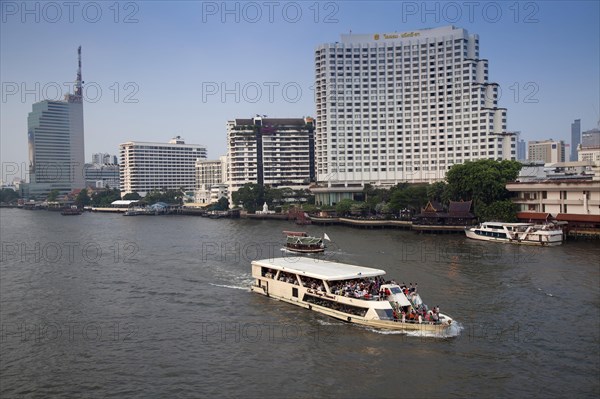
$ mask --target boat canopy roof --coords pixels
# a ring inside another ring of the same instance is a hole
[[[318,259],[314,259],[293,257],[287,257],[283,258],[276,258],[260,260],[256,260],[252,262],[255,265],[283,271],[309,277],[321,279],[328,281],[343,280],[380,276],[384,275],[387,273],[383,270],[360,266],[327,261]]]

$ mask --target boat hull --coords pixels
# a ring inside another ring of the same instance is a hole
[[[451,322],[446,324],[431,324],[428,322],[417,323],[419,322],[407,322],[377,319],[370,319],[337,311],[333,309],[293,298],[288,298],[270,293],[263,286],[251,285],[251,291],[268,297],[274,299],[310,310],[329,316],[345,322],[352,323],[372,328],[396,331],[417,331],[443,335],[451,326]],[[451,320],[448,316],[443,316]]]
[[[295,253],[312,254],[319,253],[323,253],[325,250],[325,248],[309,249],[301,249],[284,247],[281,249],[284,251]]]

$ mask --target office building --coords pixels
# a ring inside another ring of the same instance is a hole
[[[583,132],[582,134],[581,143],[582,147],[600,147],[600,129],[596,128]]]
[[[452,165],[479,159],[516,159],[516,137],[506,131],[506,109],[498,107],[498,85],[489,81],[487,59],[480,58],[478,35],[471,35],[464,29],[450,26],[399,33],[362,35],[341,35],[341,41],[317,46],[315,57],[317,120],[315,134],[315,152],[318,187],[311,188],[319,204],[331,204],[360,193],[365,184],[387,187],[403,182],[431,182],[441,180]]]
[[[54,101],[46,100],[34,103],[28,117],[29,180],[29,184],[24,185],[23,195],[27,198],[41,198],[47,196],[52,190],[58,190],[62,195],[85,187],[84,172],[84,131],[81,62],[81,47],[78,47],[78,70],[74,94],[66,94],[64,101]]]
[[[528,161],[541,161],[545,163],[550,163],[565,162],[565,144],[562,140],[558,141],[550,140],[546,140],[542,141],[528,141]]]
[[[154,190],[164,190],[173,189],[194,190],[196,182],[195,167],[197,159],[206,159],[206,147],[196,144],[186,144],[182,138],[178,136],[166,143],[132,141],[120,144],[120,173],[121,195],[136,192],[143,196]]]
[[[517,160],[522,161],[526,160],[527,158],[527,146],[526,142],[522,139],[517,140]]]
[[[581,141],[581,119],[576,119],[571,125],[571,146],[570,161],[577,161],[577,148]]]

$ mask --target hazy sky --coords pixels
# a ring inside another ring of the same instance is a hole
[[[2,15],[0,34],[0,79],[2,83],[1,116],[1,156],[3,181],[14,166],[27,164],[27,116],[34,102],[61,97],[75,80],[77,64],[76,50],[80,44],[83,49],[84,107],[86,161],[96,152],[118,153],[118,143],[131,140],[166,141],[179,134],[188,142],[207,145],[209,159],[226,153],[226,121],[238,117],[245,118],[259,114],[274,117],[301,117],[316,114],[312,87],[314,78],[314,50],[319,44],[338,41],[341,33],[385,33],[454,25],[480,35],[480,57],[489,59],[489,78],[501,86],[500,106],[508,108],[508,129],[521,131],[525,140],[555,138],[570,142],[570,125],[574,119],[582,119],[582,130],[594,129],[600,119],[600,10],[598,1],[569,2],[549,1],[514,2],[460,1],[456,2],[366,1],[281,2],[277,1],[238,2],[165,1],[117,2],[43,2],[1,1]]]

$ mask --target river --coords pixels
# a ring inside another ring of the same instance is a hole
[[[418,398],[480,397],[598,397],[600,393],[600,248],[595,241],[571,241],[554,248],[525,247],[468,240],[463,235],[423,235],[408,231],[389,229],[364,230],[338,226],[298,226],[282,221],[211,219],[185,216],[124,217],[119,214],[87,214],[67,217],[55,212],[0,209],[0,228],[2,247],[0,270],[0,397],[257,397],[392,398],[410,396]],[[299,229],[318,235],[326,232],[332,240],[324,259],[385,269],[392,279],[419,284],[419,293],[429,306],[437,305],[459,323],[452,337],[427,337],[379,331],[346,323],[249,292],[251,260],[281,255],[282,231]]]

